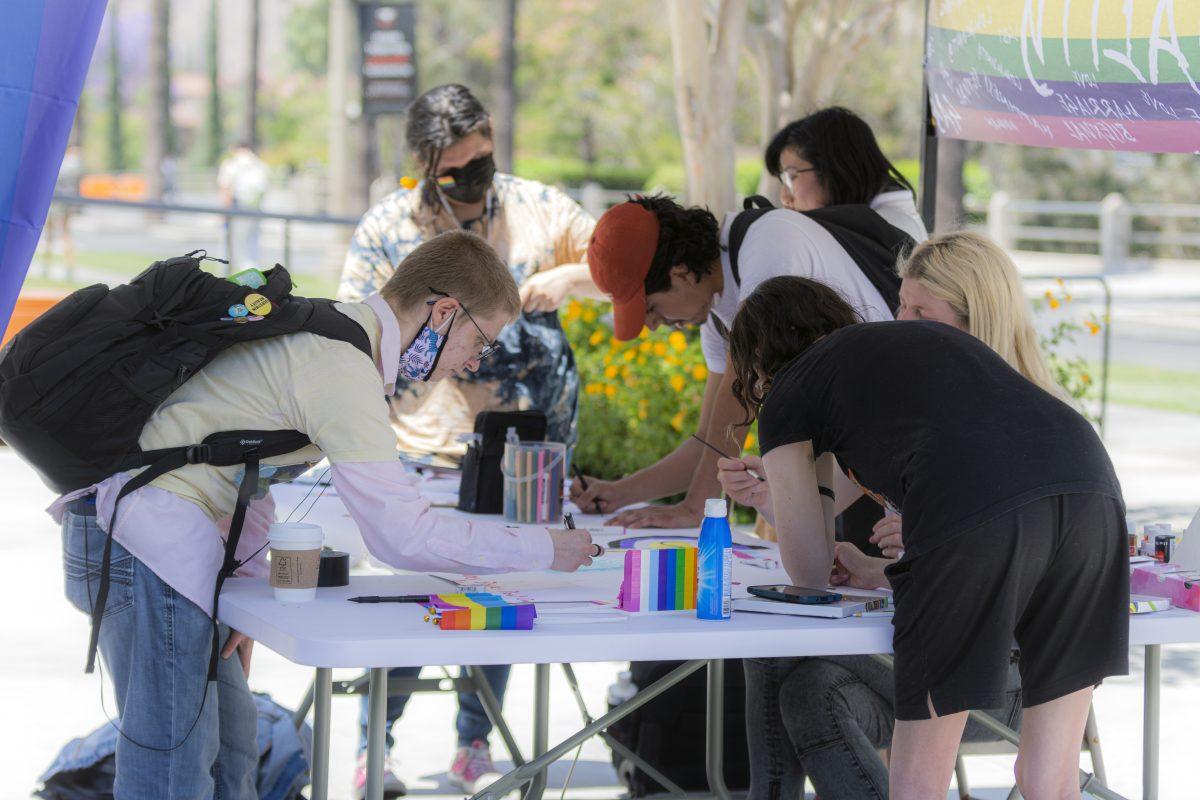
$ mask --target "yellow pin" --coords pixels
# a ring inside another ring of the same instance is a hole
[[[244,304],[252,315],[261,316],[266,316],[271,312],[272,308],[271,303],[265,296],[255,293],[251,293],[245,299]]]

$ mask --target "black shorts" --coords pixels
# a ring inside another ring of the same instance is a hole
[[[1128,673],[1129,578],[1127,532],[1120,502],[1099,494],[1067,494],[1035,500],[967,532],[910,561],[901,561],[887,569],[895,594],[894,641],[897,720],[929,719],[927,696],[939,716],[971,709],[989,709],[1003,706],[1011,650],[1018,648],[1024,707],[1035,706],[1100,683],[1104,677]]]

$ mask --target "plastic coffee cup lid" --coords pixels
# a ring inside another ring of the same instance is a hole
[[[324,541],[323,531],[319,525],[307,523],[274,523],[269,526],[268,535],[269,542],[273,546],[292,546],[288,549],[296,549],[317,548],[321,547]]]

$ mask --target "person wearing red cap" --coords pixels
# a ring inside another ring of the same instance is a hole
[[[892,308],[860,265],[861,257],[851,254],[826,225],[799,211],[827,206],[852,207],[875,227],[911,241],[922,241],[927,235],[912,199],[911,189],[881,152],[865,122],[845,109],[823,109],[782,129],[767,154],[767,168],[782,181],[790,207],[766,212],[748,227],[737,249],[735,273],[729,251],[733,213],[720,222],[707,208],[684,207],[665,196],[638,197],[609,209],[597,223],[586,258],[596,287],[612,298],[614,335],[625,340],[636,338],[643,328],[701,326],[701,344],[709,372],[696,435],[727,453],[741,452],[741,438],[731,435],[731,426],[742,417],[733,395],[725,335],[742,300],[772,276],[792,275],[810,278],[832,287],[869,322],[893,319]],[[608,524],[630,527],[690,527],[700,522],[705,498],[719,495],[715,454],[690,436],[660,461],[620,480],[604,481],[591,477],[572,483],[571,498],[581,507],[599,506],[607,514],[628,505],[687,492],[679,504],[648,506],[619,513]]]

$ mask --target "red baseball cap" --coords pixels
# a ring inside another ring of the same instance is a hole
[[[631,340],[639,335],[645,323],[646,304],[645,281],[658,245],[660,226],[654,213],[636,202],[628,201],[608,209],[597,222],[588,248],[587,257],[590,273],[597,287],[612,298],[614,336],[619,340]]]

